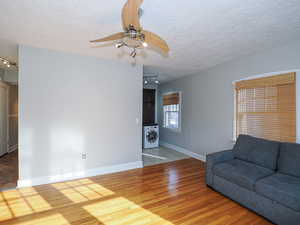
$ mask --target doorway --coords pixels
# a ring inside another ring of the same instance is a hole
[[[179,160],[189,158],[189,156],[169,148],[164,147],[159,145],[159,137],[160,129],[165,129],[157,123],[157,108],[160,107],[157,100],[157,96],[158,86],[157,82],[152,84],[148,82],[144,83],[143,98],[143,149],[142,153],[143,163],[144,166],[148,166]]]
[[[2,69],[0,67],[0,190],[12,189],[17,187],[18,173],[18,86],[17,71],[12,69],[8,70]]]

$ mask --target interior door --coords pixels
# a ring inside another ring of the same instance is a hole
[[[8,118],[8,103],[7,105],[8,97],[8,88],[4,83],[0,82],[0,156],[1,156],[8,152],[8,126],[7,122]]]

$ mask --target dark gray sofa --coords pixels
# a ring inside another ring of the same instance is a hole
[[[207,155],[206,168],[206,184],[215,190],[261,215],[278,225],[300,225],[300,144],[275,142],[253,137],[246,135],[240,135],[233,149]]]

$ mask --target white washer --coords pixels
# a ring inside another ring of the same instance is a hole
[[[159,126],[157,125],[151,125],[149,126],[144,126],[143,139],[143,147],[146,148],[157,148],[159,145]]]

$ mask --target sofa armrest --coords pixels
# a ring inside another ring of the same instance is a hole
[[[222,151],[214,153],[208,154],[206,157],[206,184],[210,186],[214,185],[213,184],[213,173],[212,168],[213,170],[214,165],[219,163],[231,160],[234,158],[232,150],[224,150],[226,151]]]

